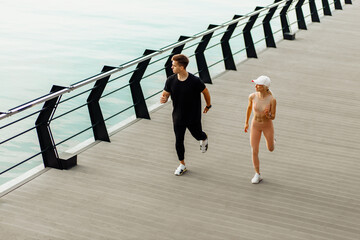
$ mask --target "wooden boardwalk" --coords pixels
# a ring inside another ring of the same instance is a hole
[[[333,11],[333,16],[321,18],[321,23],[308,25],[309,30],[297,32],[295,41],[280,41],[275,49],[267,49],[259,54],[259,59],[249,59],[237,66],[239,71],[225,72],[213,80],[214,84],[208,86],[212,96],[213,107],[203,119],[204,130],[209,134],[209,151],[203,155],[199,150],[198,143],[187,132],[185,144],[188,173],[177,178],[172,174],[178,164],[174,147],[174,138],[171,121],[172,104],[167,104],[151,113],[152,120],[141,120],[129,126],[111,137],[112,143],[101,143],[78,155],[78,166],[66,171],[51,169],[28,183],[0,198],[0,239],[46,239],[83,240],[87,239],[142,240],[184,239],[188,240],[229,239],[288,239],[304,240],[315,239],[360,239],[360,149],[359,145],[360,129],[360,82],[359,78],[360,54],[360,1],[353,1],[353,5],[343,5],[344,11]],[[277,117],[274,122],[277,141],[276,151],[269,153],[262,138],[260,154],[261,170],[264,180],[261,184],[254,185],[249,182],[253,175],[248,134],[243,133],[247,97],[254,89],[250,80],[262,74],[270,76],[273,81],[272,88],[278,102]]]

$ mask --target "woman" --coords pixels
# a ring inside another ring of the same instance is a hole
[[[259,161],[258,152],[259,154],[259,148],[261,133],[263,133],[266,140],[268,150],[272,152],[274,149],[275,142],[274,137],[274,130],[272,120],[276,119],[275,118],[276,110],[276,100],[269,89],[271,81],[269,77],[265,76],[259,76],[256,80],[251,80],[256,84],[255,86],[256,92],[249,95],[249,101],[246,114],[246,119],[244,129],[247,133],[249,126],[249,118],[253,109],[254,114],[253,118],[251,122],[250,135],[250,143],[252,150],[252,159],[255,171],[255,174],[251,181],[254,185],[262,181],[262,178],[260,174]]]

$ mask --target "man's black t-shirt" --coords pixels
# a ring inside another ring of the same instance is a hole
[[[178,80],[177,74],[170,76],[166,81],[165,85],[164,90],[170,93],[173,105],[173,111],[172,115],[173,119],[173,123],[176,125],[185,125],[197,123],[201,121],[201,93],[206,87],[204,83],[200,78],[193,75],[194,74],[189,73],[188,78],[184,81]]]

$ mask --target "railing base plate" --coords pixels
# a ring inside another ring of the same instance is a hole
[[[77,165],[77,155],[74,156],[66,160],[62,159],[60,159],[62,163],[63,168],[65,169],[69,169]]]
[[[284,39],[289,40],[295,40],[295,33],[284,33]]]
[[[61,163],[62,168],[58,166],[54,167],[56,166],[48,166],[51,167],[58,169],[64,169],[66,170],[71,168],[77,165],[77,155],[76,155],[72,157],[67,159],[63,159],[59,158],[58,161],[62,162]]]

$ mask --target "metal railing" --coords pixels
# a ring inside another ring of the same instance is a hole
[[[0,169],[1,175],[41,155],[45,167],[51,167],[61,169],[67,169],[77,164],[76,155],[72,156],[67,159],[61,159],[56,148],[72,139],[91,130],[93,134],[93,140],[110,141],[108,130],[106,123],[132,109],[135,111],[136,118],[150,119],[149,111],[146,103],[162,91],[162,86],[145,98],[142,86],[145,79],[163,74],[162,79],[171,75],[171,57],[176,54],[184,52],[196,47],[195,51],[187,56],[196,59],[197,73],[205,83],[212,83],[211,75],[209,69],[223,62],[226,70],[237,70],[234,57],[241,53],[246,53],[246,58],[257,58],[255,46],[265,43],[264,47],[276,47],[276,38],[291,40],[295,39],[295,33],[290,29],[306,29],[306,22],[310,17],[312,22],[320,22],[319,13],[323,12],[323,15],[331,15],[331,9],[342,9],[342,2],[338,0],[331,2],[327,0],[321,0],[321,8],[319,0],[275,0],[273,4],[265,7],[258,7],[251,13],[244,15],[235,15],[232,20],[219,25],[209,25],[208,29],[192,36],[181,36],[177,42],[156,50],[147,49],[141,57],[115,67],[105,65],[100,73],[66,87],[54,85],[48,94],[9,110],[0,114],[1,123],[7,121],[10,116],[19,118],[0,126],[0,136],[6,136],[5,130],[12,128],[16,129],[24,122],[36,117],[35,125],[11,136],[0,140],[0,147],[12,142],[20,136],[36,130],[40,151],[33,154],[13,164],[5,169]],[[79,111],[87,106],[89,112],[81,114],[91,122],[87,127],[59,141],[55,141],[50,124],[54,121],[63,119],[68,115]],[[105,107],[101,107],[100,100],[107,99],[126,89],[131,90],[122,94],[132,98],[132,103],[120,110],[113,112],[104,118],[103,111]],[[209,65],[206,60],[205,53],[221,45],[222,58]],[[242,35],[243,39],[242,47],[233,53],[230,44]],[[70,107],[58,116],[56,110],[70,102],[74,104],[81,103],[78,107]],[[119,87],[107,88],[108,84],[122,81],[130,77],[129,81]],[[148,68],[162,63],[161,67],[148,74],[144,75]],[[254,42],[252,34],[255,30],[264,36]],[[81,89],[85,90],[61,101],[62,96],[67,96]],[[303,7],[308,4],[310,10],[306,16],[303,12]],[[220,41],[208,47],[209,42],[221,37]],[[23,112],[31,110],[32,108],[32,113],[22,116]],[[351,4],[351,0],[344,0],[344,4]],[[289,16],[296,19],[289,23]],[[262,19],[261,23],[255,25],[258,19]],[[273,32],[271,25],[277,27]],[[185,47],[187,43],[193,43],[192,45]],[[78,100],[86,96],[86,100]],[[263,27],[263,32],[258,28]],[[105,90],[110,91],[104,94]],[[18,147],[20,152],[22,147]]]

